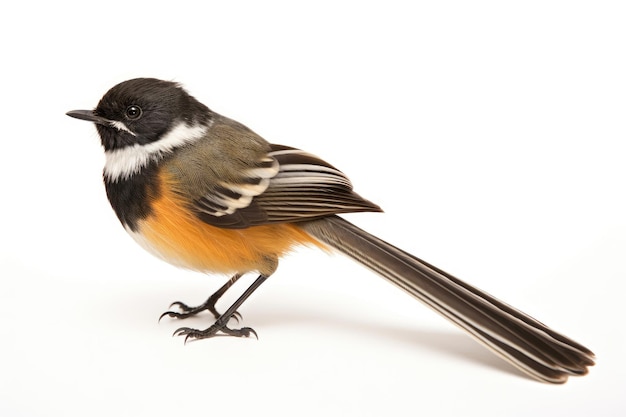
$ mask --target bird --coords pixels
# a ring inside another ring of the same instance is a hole
[[[243,124],[214,112],[195,98],[178,82],[149,78],[136,78],[119,83],[106,92],[93,110],[71,110],[66,115],[94,123],[105,152],[103,179],[108,199],[122,226],[138,244],[157,257],[176,266],[204,273],[225,274],[232,277],[201,305],[191,306],[176,300],[162,316],[181,320],[207,310],[216,320],[206,329],[182,327],[173,332],[187,340],[210,338],[219,335],[242,337],[258,336],[251,327],[232,328],[228,322],[241,320],[238,310],[248,297],[276,271],[280,258],[295,247],[303,245],[342,253],[382,276],[446,318],[498,355],[529,376],[545,383],[562,384],[571,376],[585,375],[596,360],[592,351],[506,303],[405,251],[363,230],[342,217],[344,213],[381,212],[381,207],[356,193],[349,178],[341,171],[319,157],[296,148],[270,143]],[[259,275],[225,312],[220,313],[215,306],[220,297],[247,272]]]

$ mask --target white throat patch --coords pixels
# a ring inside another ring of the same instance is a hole
[[[154,142],[142,145],[138,144],[120,149],[105,152],[106,161],[104,168],[104,175],[106,180],[114,182],[128,178],[137,173],[151,162],[158,160],[178,147],[195,141],[201,138],[211,125],[202,125],[198,124],[190,126],[183,122],[181,122],[176,125],[160,139]]]

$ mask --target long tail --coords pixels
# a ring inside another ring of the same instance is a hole
[[[530,376],[549,383],[565,383],[569,375],[585,375],[588,367],[594,365],[594,355],[589,349],[550,329],[540,322],[478,289],[368,233],[339,217],[334,216],[318,220],[301,223],[301,227],[317,239],[358,261],[408,292],[465,330],[489,348]]]

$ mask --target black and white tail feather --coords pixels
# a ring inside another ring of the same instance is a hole
[[[378,206],[355,193],[349,180],[343,173],[319,158],[297,149],[278,145],[271,145],[272,150],[266,155],[277,162],[266,173],[269,181],[261,180],[264,172],[254,168],[254,178],[244,177],[239,182],[261,184],[253,196],[241,196],[246,204],[237,204],[237,210],[227,210],[227,216],[212,218],[216,225],[235,228],[278,222],[294,222],[318,240],[352,258],[384,277],[459,326],[487,347],[524,372],[540,380],[551,383],[564,383],[570,375],[585,375],[588,367],[594,364],[594,355],[590,350],[568,338],[555,332],[540,322],[484,292],[400,249],[368,233],[336,215],[340,213],[364,211],[381,211]],[[231,191],[229,201],[219,201],[218,205],[233,207],[233,199],[239,196]],[[241,189],[237,184],[221,184],[231,190]]]
[[[555,332],[540,322],[484,292],[368,233],[339,217],[334,216],[302,224],[305,230],[323,242],[354,259],[386,278],[465,330],[490,349],[526,373],[540,380],[551,383],[565,383],[569,375],[585,375],[588,367],[594,364],[594,356],[591,351],[570,339]]]

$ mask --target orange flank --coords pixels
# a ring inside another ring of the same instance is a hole
[[[198,271],[229,274],[257,271],[264,273],[271,274],[276,265],[276,260],[297,245],[314,245],[325,249],[324,245],[293,224],[283,223],[255,226],[244,229],[226,229],[213,226],[203,222],[186,207],[186,201],[171,191],[172,186],[162,186],[160,196],[151,203],[152,214],[138,224],[141,237],[135,236],[150,251],[176,265]]]

